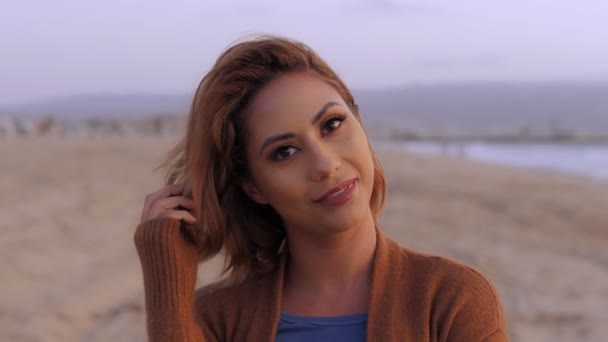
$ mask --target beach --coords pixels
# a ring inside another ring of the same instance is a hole
[[[175,138],[124,138],[111,139],[55,138],[0,139],[0,271],[4,285],[0,295],[0,341],[143,341],[146,335],[142,274],[133,242],[133,233],[138,223],[144,197],[162,186],[163,173],[155,170]],[[503,166],[443,156],[428,155],[391,149],[378,151],[384,167],[389,188],[388,199],[379,228],[405,247],[421,252],[443,256],[468,264],[484,273],[496,286],[501,296],[507,316],[511,341],[602,341],[608,336],[608,202],[608,183],[580,175]],[[199,267],[198,286],[209,283],[219,275],[222,260],[214,260]]]

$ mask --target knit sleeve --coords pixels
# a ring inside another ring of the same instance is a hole
[[[205,337],[202,328],[196,322],[194,312],[194,297],[198,264],[198,254],[195,246],[186,239],[181,228],[181,221],[167,218],[150,220],[138,226],[134,236],[134,241],[141,263],[143,275],[148,336],[150,341],[177,342],[208,342],[214,340],[209,336]]]
[[[451,307],[453,308],[447,316],[445,327],[448,328],[446,341],[506,342],[508,342],[506,323],[503,306],[499,297],[498,292],[492,283],[480,273],[468,267],[467,276],[462,276],[461,280],[463,285],[459,295],[451,301]]]

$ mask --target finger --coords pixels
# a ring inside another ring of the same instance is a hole
[[[183,185],[175,184],[173,185],[168,185],[157,191],[146,196],[146,200],[149,202],[153,202],[161,198],[167,197],[171,195],[176,195],[180,194],[183,188]]]
[[[170,208],[174,208],[178,206],[180,206],[187,209],[194,209],[195,205],[193,200],[182,196],[176,196],[174,197],[170,197],[161,201],[165,202],[164,203],[165,208],[170,209]]]
[[[170,191],[169,187],[165,186],[159,190],[149,194],[145,197],[144,202],[144,206],[142,210],[142,214],[145,215],[148,211],[153,202],[158,198],[165,196]]]
[[[186,221],[184,222],[190,223],[192,224],[197,222],[196,218],[190,213],[186,211],[180,210],[168,210],[164,212],[163,216],[166,217]]]
[[[159,217],[165,217],[166,213],[172,210],[183,211],[188,211],[177,207],[181,205],[187,209],[193,209],[187,207],[193,207],[193,201],[184,197],[178,196],[180,197],[175,197],[171,197],[164,199],[159,200],[153,203],[146,215],[142,220],[147,220]]]
[[[166,209],[174,209],[179,206],[189,209],[194,209],[194,201],[185,197],[181,196],[174,196],[157,200],[151,207]]]
[[[173,184],[175,185],[170,185],[166,186],[161,189],[146,196],[144,202],[144,206],[142,210],[142,217],[147,215],[147,213],[152,205],[157,199],[161,198],[166,197],[172,194],[179,194],[183,188],[183,185]]]

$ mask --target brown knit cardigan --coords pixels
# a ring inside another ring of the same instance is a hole
[[[150,341],[197,341],[253,341],[257,342],[274,341],[280,314],[285,257],[277,271],[259,278],[252,278],[239,285],[226,288],[208,286],[195,291],[196,276],[198,263],[196,249],[183,235],[180,221],[172,219],[155,219],[139,225],[134,238],[142,266],[145,292],[148,336]],[[377,229],[377,243],[373,264],[371,291],[367,327],[367,341],[508,341],[503,309],[495,288],[482,274],[468,267],[443,258],[421,254],[401,247]]]

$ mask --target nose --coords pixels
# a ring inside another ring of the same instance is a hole
[[[339,168],[341,164],[341,160],[338,153],[329,146],[320,144],[310,149],[311,153],[311,174],[313,181],[318,182],[328,178],[331,178]]]

